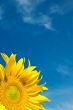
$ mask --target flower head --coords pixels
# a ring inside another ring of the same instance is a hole
[[[28,66],[26,69],[24,65],[25,60],[26,59],[22,58],[17,62],[16,60],[16,56],[15,54],[11,54],[9,58],[6,54],[2,53],[1,54],[1,55],[6,63],[6,64],[4,67],[1,63],[0,66],[0,105],[1,103],[0,107],[1,108],[0,110],[45,110],[45,109],[41,104],[42,102],[47,101],[48,101],[48,98],[39,94],[39,92],[42,92],[43,90],[47,90],[47,89],[44,84],[39,85],[39,83],[41,79],[39,79],[40,72],[36,70],[35,71],[36,67],[37,66],[31,66],[30,62],[29,60]]]

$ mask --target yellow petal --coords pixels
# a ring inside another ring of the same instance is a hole
[[[5,53],[1,53],[1,55],[5,62],[8,63],[9,59],[9,58]]]
[[[9,76],[12,70],[12,66],[13,68],[15,61],[16,63],[16,55],[15,54],[11,54],[11,56],[10,56],[8,64],[6,65],[5,72],[6,75]]]
[[[39,94],[36,95],[38,96],[32,97],[29,98],[35,102],[39,102],[40,103],[44,101],[48,101],[48,98]]]
[[[2,65],[0,63],[0,80],[3,81],[4,79],[4,70],[2,69],[4,69]]]
[[[31,95],[32,96],[39,92],[43,92],[41,91],[49,89],[45,87],[43,83],[42,85],[38,86],[37,85],[31,86],[32,87],[27,89],[29,90],[27,90],[30,96]]]
[[[19,77],[20,81],[21,79],[25,79],[25,80],[30,77],[28,76],[33,74],[31,74],[32,72],[36,67],[37,66],[32,66],[30,67],[29,67],[25,69],[24,68],[23,75],[22,73]]]
[[[16,67],[17,69],[17,76],[21,75],[21,72],[19,72],[23,69],[22,68],[24,69],[24,65],[25,59],[23,58],[21,58],[18,62],[16,66],[18,67]]]
[[[46,110],[41,104],[41,109],[39,110]]]

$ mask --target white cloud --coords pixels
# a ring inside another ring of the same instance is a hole
[[[51,14],[55,14],[62,15],[70,13],[68,12],[73,12],[73,0],[65,0],[62,2],[57,4],[53,4],[49,9],[49,13]]]
[[[71,11],[73,11],[73,0],[67,0],[63,1],[60,5],[60,3],[58,4],[54,4],[49,8],[49,12],[48,10],[48,8],[46,14],[44,14],[43,13],[44,12],[37,12],[38,8],[38,6],[42,6],[40,5],[46,1],[47,0],[35,0],[37,1],[31,0],[16,0],[17,2],[18,7],[18,11],[20,12],[22,19],[25,23],[27,23],[35,25],[42,26],[49,30],[56,31],[53,27],[53,23],[51,22],[53,22],[51,17],[49,15],[53,14],[57,14],[61,16]],[[39,13],[41,13],[43,14],[41,14]]]
[[[56,4],[52,6],[51,6],[49,10],[50,15],[51,14],[54,14],[63,15],[64,13],[62,8],[60,8],[62,7],[57,4]]]
[[[55,31],[53,27],[52,26],[52,21],[51,17],[48,16],[48,14],[40,14],[40,12],[36,13],[37,7],[38,6],[43,2],[46,0],[35,0],[37,1],[31,0],[17,0],[18,8],[19,11],[24,22],[26,23],[30,23],[30,24],[42,26],[49,30]]]
[[[73,73],[73,67],[71,65],[71,67],[68,65],[59,65],[56,69],[57,72],[64,75],[69,76],[71,76]]]
[[[69,87],[65,88],[66,87],[62,88],[52,89],[50,92],[50,89],[47,93],[46,91],[46,95],[49,97],[52,97],[51,107],[50,104],[46,104],[46,110],[73,110],[73,97],[72,99],[73,95],[73,87]]]
[[[60,105],[58,107],[59,110],[73,110],[73,102],[66,102],[64,103],[63,103]]]
[[[68,102],[64,102],[59,105],[55,107],[57,108],[50,108],[48,106],[46,110],[73,110],[73,102],[67,103]]]
[[[73,110],[73,102],[63,102],[59,105],[58,105],[56,110]],[[54,110],[54,109],[53,108],[53,110]]]
[[[16,0],[18,3],[19,8],[20,6],[20,12],[21,10],[23,14],[30,14],[33,10],[34,6],[33,6],[31,1],[27,0]]]
[[[73,87],[71,86],[71,87],[60,87],[60,88],[55,88],[55,89],[52,89],[47,92],[46,90],[45,94],[49,96],[53,96],[53,97],[60,96],[60,98],[63,98],[67,96],[68,97],[72,98],[72,97],[70,97],[71,95],[73,95]],[[64,96],[64,97],[61,97],[61,96]],[[70,95],[70,96],[69,95]],[[73,99],[72,100],[73,100]]]
[[[52,26],[52,21],[50,17],[46,15],[41,15],[37,17],[38,18],[31,16],[25,16],[23,19],[23,21],[31,24],[36,25],[42,26],[48,29],[49,30],[55,31],[55,30]]]
[[[17,4],[20,9],[19,9],[23,15],[31,15],[31,13],[33,13],[36,9],[36,7],[41,3],[45,1],[43,0],[35,0],[37,1],[31,0],[16,0],[17,2]]]

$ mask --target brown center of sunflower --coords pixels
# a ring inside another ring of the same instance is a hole
[[[9,86],[6,91],[6,96],[12,100],[15,100],[19,98],[20,97],[20,93],[19,89],[15,86]]]

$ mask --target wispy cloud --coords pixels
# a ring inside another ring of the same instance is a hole
[[[60,5],[56,4],[54,4],[54,5],[50,7],[49,12],[50,14],[54,14],[63,15],[64,14],[63,10]]]
[[[64,103],[63,103],[60,105],[58,107],[59,110],[73,110],[73,102],[66,102]]]
[[[73,102],[67,103],[68,102],[64,102],[59,105],[55,107],[57,108],[50,108],[48,106],[46,110],[73,110]]]
[[[62,15],[70,13],[68,12],[73,12],[73,0],[64,0],[64,1],[60,3],[56,3],[52,5],[49,9],[49,13],[51,14],[55,14]]]
[[[31,0],[16,0],[19,6],[20,8],[21,6],[21,10],[25,11],[23,13],[25,12],[29,14],[33,12],[35,10],[36,6],[45,1],[46,0],[35,0],[37,1]]]
[[[52,17],[50,17],[50,15],[55,14],[62,16],[65,14],[70,12],[73,11],[73,0],[64,0],[63,2],[56,4],[58,3],[56,3],[49,7],[49,8],[48,10],[46,7],[47,11],[44,15],[44,13],[39,11],[38,13],[37,9],[38,11],[38,6],[42,7],[40,6],[42,5],[40,4],[45,3],[46,0],[35,0],[37,1],[31,0],[15,0],[17,1],[18,9],[18,10],[21,15],[22,19],[25,23],[29,23],[35,25],[42,26],[49,30],[56,31],[53,27],[53,24]]]
[[[43,14],[43,12],[37,12],[38,6],[42,4],[45,0],[35,0],[37,1],[31,0],[17,0],[18,8],[19,11],[24,22],[26,23],[30,23],[30,24],[42,26],[49,30],[55,31],[55,30],[52,25],[52,21],[51,17],[47,14]]]
[[[35,25],[43,26],[44,27],[48,29],[49,30],[55,31],[55,30],[52,26],[52,20],[49,16],[45,15],[41,15],[37,17],[31,16],[32,15],[28,16],[24,16],[23,19],[24,22],[29,23]]]
[[[73,95],[73,88],[71,87],[64,88],[66,87],[63,88],[59,88],[53,89],[45,94],[48,96],[49,98],[49,96],[52,97],[51,107],[50,104],[46,104],[46,110],[73,110],[73,97],[72,99]]]
[[[57,72],[63,75],[70,76],[72,76],[73,72],[73,67],[68,65],[64,65],[63,63],[63,65],[61,64],[59,65],[58,66],[56,69]]]

